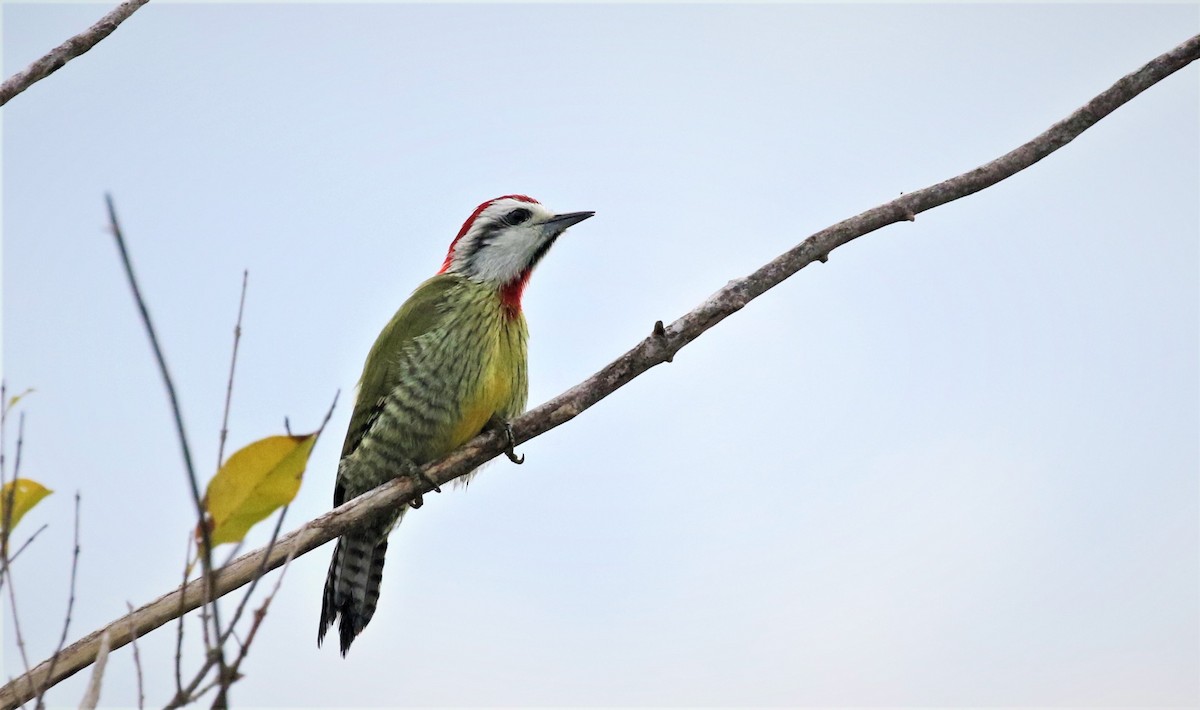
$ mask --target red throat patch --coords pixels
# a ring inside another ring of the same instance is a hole
[[[445,260],[437,273],[445,273],[451,265],[457,243],[465,236],[481,213],[495,202],[505,199],[512,199],[527,203],[540,204],[537,200],[528,196],[519,194],[511,194],[492,199],[484,202],[477,206],[462,226],[449,247]],[[516,299],[519,311],[520,292],[524,287],[523,283],[517,291]],[[524,275],[524,280],[528,281],[528,275]]]
[[[523,293],[532,273],[532,269],[525,269],[518,277],[501,288],[499,293],[501,302],[509,319],[515,319],[521,312],[521,301]]]

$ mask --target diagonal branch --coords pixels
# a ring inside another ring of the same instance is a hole
[[[72,37],[24,69],[0,84],[0,107],[36,82],[46,77],[63,66],[69,61],[85,53],[110,34],[135,11],[145,4],[149,0],[125,0],[88,29]]]
[[[832,250],[856,238],[897,222],[914,220],[916,214],[982,190],[1030,166],[1071,141],[1088,128],[1154,84],[1200,57],[1200,34],[1126,76],[1091,101],[1026,144],[974,170],[891,201],[819,231],[745,278],[732,280],[703,303],[668,326],[657,323],[649,337],[586,380],[512,422],[516,443],[521,443],[565,423],[655,365],[670,361],[676,352],[759,295],[815,261],[825,262]],[[274,569],[362,524],[378,511],[410,501],[419,492],[409,476],[392,480],[281,537],[269,552],[260,549],[247,553],[214,573],[217,593],[222,595],[249,583],[263,569]],[[47,663],[40,664],[29,673],[35,684],[55,683],[90,664],[96,656],[103,633],[109,632],[114,650],[129,642],[132,629],[141,635],[204,603],[203,581],[197,580],[165,595],[103,629],[94,632],[62,651],[54,677],[47,679]],[[492,432],[477,437],[443,459],[422,469],[431,482],[441,486],[500,454],[506,448],[502,433]],[[26,701],[28,682],[23,675],[0,689],[0,708],[7,709]]]

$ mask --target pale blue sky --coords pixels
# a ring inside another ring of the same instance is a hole
[[[1200,86],[1192,66],[1145,93],[1047,160],[1001,185],[859,240],[786,283],[570,424],[523,446],[524,467],[495,463],[466,490],[432,497],[393,534],[378,614],[346,660],[314,643],[328,547],[295,561],[232,696],[239,706],[625,704],[929,705],[1192,705],[1200,703],[1200,271]],[[832,222],[981,164],[1040,132],[1128,72],[1200,31],[1196,5],[186,5],[151,3],[95,49],[3,107],[3,367],[10,388],[29,387],[24,472],[58,490],[22,526],[52,525],[15,569],[31,656],[45,657],[57,637],[69,567],[71,492],[82,490],[84,545],[72,639],[175,585],[192,516],[166,402],[104,221],[103,192],[111,190],[178,386],[200,468],[213,470],[241,269],[251,273],[231,428],[232,447],[293,425],[314,428],[338,388],[344,397],[313,460],[286,527],[326,512],[353,385],[373,337],[415,285],[434,271],[462,220],[484,199],[524,191],[557,210],[596,210],[542,263],[527,292],[533,405],[571,386],[720,287]],[[97,19],[108,6],[3,3],[3,63],[6,76]],[[170,692],[171,630],[142,641],[152,705]],[[117,707],[136,701],[129,649],[115,653],[102,701]],[[51,694],[54,704],[77,704],[82,675]],[[21,670],[6,628],[4,673]]]

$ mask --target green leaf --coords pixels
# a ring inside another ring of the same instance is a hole
[[[241,541],[252,526],[271,515],[277,509],[291,502],[297,493],[311,452],[319,432],[306,435],[267,437],[250,444],[231,455],[209,483],[204,501],[212,545]]]
[[[6,521],[9,527],[6,532],[11,533],[24,515],[46,496],[50,495],[54,491],[33,480],[24,478],[17,478],[0,487],[0,528]],[[7,512],[10,501],[12,505],[11,513]]]

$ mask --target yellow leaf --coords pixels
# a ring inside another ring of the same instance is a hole
[[[20,393],[9,398],[6,406],[6,410],[10,410],[24,397],[36,391],[34,388],[28,388]]]
[[[211,544],[241,541],[251,527],[293,500],[298,491],[307,462],[319,432],[306,435],[268,437],[250,444],[231,455],[208,485],[205,501]]]
[[[8,531],[14,529],[23,516],[39,502],[54,491],[31,479],[17,478],[0,487],[0,527],[8,522]],[[7,510],[11,499],[12,506],[11,515]]]

